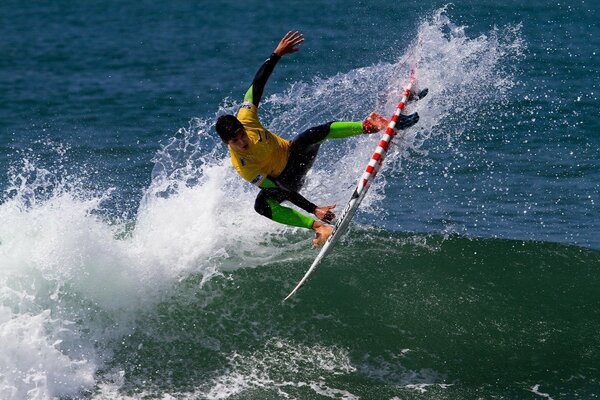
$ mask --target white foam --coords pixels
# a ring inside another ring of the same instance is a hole
[[[0,358],[0,398],[7,400],[20,400],[25,398],[33,400],[41,400],[54,398],[59,394],[63,396],[77,395],[81,389],[93,387],[94,383],[95,366],[93,361],[82,357],[73,357],[67,356],[61,347],[62,341],[59,337],[66,337],[70,330],[64,321],[58,321],[51,318],[49,309],[36,314],[29,313],[15,314],[7,307],[0,306],[0,340],[2,347]]]
[[[0,352],[0,359],[8,360],[5,365],[0,365],[0,392],[7,398],[25,398],[33,393],[41,399],[76,393],[94,384],[93,372],[103,364],[102,355],[96,354],[96,349],[125,334],[134,326],[136,313],[156,303],[166,291],[184,277],[194,274],[212,275],[223,266],[236,267],[252,265],[252,259],[265,261],[278,254],[269,250],[267,232],[273,231],[273,222],[261,218],[252,211],[250,195],[241,190],[237,197],[229,196],[217,187],[229,170],[223,166],[215,166],[207,170],[205,184],[195,188],[185,188],[168,198],[155,197],[141,206],[135,230],[123,240],[117,238],[123,227],[110,224],[93,215],[102,198],[81,199],[69,193],[58,193],[46,201],[33,203],[25,208],[17,197],[0,205],[0,261],[0,302],[3,312],[0,328],[3,346]],[[87,334],[74,330],[68,336],[62,331],[69,320],[79,320]],[[239,208],[243,217],[231,217],[226,211]],[[65,335],[70,337],[59,346]]]
[[[529,390],[533,393],[544,398],[546,398],[549,400],[553,400],[553,399],[548,393],[544,393],[539,391],[540,385],[538,384],[536,384]]]
[[[309,385],[312,390],[317,394],[327,397],[335,399],[346,400],[358,400],[361,398],[345,390],[338,389],[329,387],[323,382],[319,382],[317,383],[313,383]]]
[[[290,397],[285,388],[311,388],[315,393],[335,398],[355,398],[351,393],[344,390],[330,387],[321,379],[322,375],[340,375],[352,373],[355,369],[351,362],[347,351],[333,346],[314,345],[310,346],[293,343],[285,339],[273,338],[266,343],[263,349],[244,354],[236,353],[229,355],[229,366],[225,372],[213,380],[213,385],[201,393],[197,393],[203,398],[215,400],[225,399],[252,389],[263,389],[276,391],[283,397]]]

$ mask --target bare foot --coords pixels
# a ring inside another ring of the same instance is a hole
[[[316,220],[313,224],[313,229],[315,232],[315,237],[312,242],[315,247],[321,247],[326,241],[333,232],[333,228],[329,225],[324,224]]]
[[[368,127],[367,133],[375,133],[387,127],[389,123],[389,121],[380,115],[374,112],[371,112],[365,121]]]

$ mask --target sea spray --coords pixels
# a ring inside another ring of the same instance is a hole
[[[105,365],[119,339],[134,331],[137,315],[151,308],[179,281],[190,275],[200,275],[206,280],[224,269],[260,264],[276,258],[284,251],[274,251],[268,233],[282,228],[254,213],[248,206],[243,220],[251,224],[240,230],[240,213],[232,217],[230,210],[238,209],[240,204],[251,203],[251,194],[244,190],[226,165],[213,164],[204,169],[201,184],[193,186],[184,183],[169,195],[150,196],[140,205],[133,229],[118,219],[105,218],[100,212],[103,202],[110,198],[111,189],[101,194],[83,192],[86,180],[71,176],[64,178],[27,160],[20,169],[14,165],[14,182],[0,207],[0,258],[2,265],[0,271],[2,318],[0,325],[4,361],[0,393],[10,400],[31,396],[42,399],[71,395],[95,389],[94,373]],[[222,182],[231,181],[235,196],[221,189]],[[22,352],[33,355],[29,357],[18,356]]]

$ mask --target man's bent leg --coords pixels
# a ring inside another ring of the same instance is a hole
[[[305,177],[308,171],[312,166],[319,150],[320,144],[327,139],[332,139],[345,138],[363,133],[363,122],[340,122],[335,121],[310,128],[300,134],[292,140],[289,159],[285,169],[276,180],[283,186],[296,191],[300,189],[303,185]]]
[[[312,229],[314,221],[313,219],[293,209],[279,205],[284,199],[281,194],[277,189],[262,189],[259,193],[255,201],[255,211],[264,216],[277,222],[288,225]]]
[[[320,144],[326,137],[329,133],[331,123],[313,127],[303,132],[293,139],[291,143],[289,158],[286,166],[282,173],[276,178],[277,182],[284,187],[294,191],[299,191],[303,185],[305,176],[312,166],[320,148]]]
[[[365,133],[365,129],[364,122],[334,121],[311,128],[303,132],[293,139],[292,143],[300,147],[300,148],[316,144],[319,144],[328,139],[341,139]]]
[[[280,199],[276,191],[269,191],[272,189],[264,189],[259,192],[255,202],[255,210],[260,214],[278,222],[289,225],[307,228],[315,231],[315,237],[313,241],[313,246],[322,246],[334,230],[332,227],[317,220],[315,220],[292,209],[280,205]],[[274,195],[273,199],[270,195]]]

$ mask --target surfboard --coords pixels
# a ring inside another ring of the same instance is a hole
[[[285,301],[292,297],[301,288],[331,250],[336,242],[347,230],[350,222],[369,189],[372,181],[381,167],[393,138],[397,133],[395,127],[399,116],[404,109],[411,93],[412,88],[415,82],[415,78],[414,71],[411,71],[409,82],[403,91],[402,96],[392,117],[380,141],[356,187],[350,199],[340,215],[337,219],[332,233],[323,246],[311,265],[302,278],[284,300]]]

